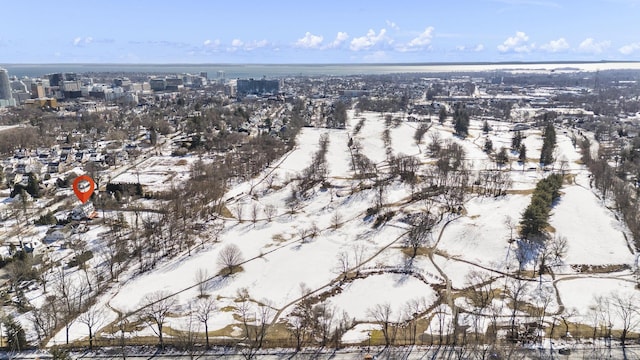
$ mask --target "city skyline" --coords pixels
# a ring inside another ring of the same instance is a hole
[[[391,63],[549,61],[640,61],[640,34],[628,30],[640,8],[640,0],[611,0],[572,2],[540,0],[498,0],[433,2],[349,2],[327,1],[317,4],[303,4],[293,1],[270,3],[247,1],[242,3],[181,1],[128,2],[116,0],[108,2],[59,1],[54,8],[42,1],[31,2],[29,6],[16,2],[3,4],[5,26],[0,31],[0,64],[17,63],[349,63]]]

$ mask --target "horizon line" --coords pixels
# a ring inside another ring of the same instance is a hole
[[[246,66],[325,66],[329,65],[348,66],[352,65],[363,66],[382,66],[397,65],[414,66],[437,65],[507,65],[512,64],[516,65],[557,64],[589,64],[612,63],[640,63],[640,60],[576,60],[548,61],[544,60],[542,61],[471,61],[467,62],[461,61],[446,62],[448,61],[430,62],[362,62],[344,63],[346,62],[326,63],[269,63],[215,62],[208,63],[196,62],[192,63],[186,62],[142,62],[138,63],[134,62],[33,62],[26,62],[22,63],[18,62],[4,63],[4,65],[38,66],[47,65],[152,65],[156,66],[189,65],[195,66],[202,65]]]

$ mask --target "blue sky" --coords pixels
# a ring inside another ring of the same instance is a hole
[[[386,1],[324,0],[311,2],[299,0],[253,1],[161,0],[3,1],[0,7],[0,64],[7,63],[321,63],[527,61],[594,60],[640,60],[640,0],[472,0],[466,1],[404,0]]]

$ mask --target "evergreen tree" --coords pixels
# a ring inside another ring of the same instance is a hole
[[[511,147],[513,151],[518,151],[522,143],[523,137],[521,132],[520,131],[516,131],[512,139]]]
[[[521,144],[519,148],[519,158],[518,156],[519,161],[523,163],[523,165],[526,161],[527,152],[526,154],[526,148],[525,144]]]
[[[40,196],[40,191],[39,187],[40,183],[36,175],[30,172],[28,175],[28,182],[26,190],[32,197],[37,198]]]
[[[440,124],[443,124],[445,121],[447,116],[447,112],[444,106],[441,106],[439,112],[439,120]]]
[[[483,123],[483,125],[482,129],[483,133],[487,134],[491,129],[486,119]]]
[[[23,350],[27,348],[28,344],[26,340],[25,332],[21,325],[17,322],[10,316],[6,316],[2,321],[5,328],[6,344],[7,349],[18,352]]]
[[[496,163],[500,165],[504,165],[508,163],[509,161],[508,153],[506,148],[505,147],[501,147],[500,150],[496,156]]]
[[[552,123],[548,122],[545,128],[543,136],[543,144],[540,157],[540,163],[544,165],[551,165],[555,160],[553,154],[556,144],[556,138],[555,129]]]
[[[493,145],[491,139],[487,138],[485,141],[484,148],[483,147],[484,152],[489,153],[491,153],[493,150]]]
[[[459,104],[457,104],[455,109],[453,118],[454,122],[454,128],[457,135],[464,138],[468,135],[469,119],[469,115],[465,108]]]
[[[538,182],[531,199],[530,203],[523,213],[520,224],[521,228],[520,233],[523,239],[529,238],[533,236],[545,236],[550,211],[554,200],[560,196],[559,190],[562,186],[563,178],[560,174],[553,174]]]

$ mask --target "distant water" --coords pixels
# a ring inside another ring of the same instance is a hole
[[[640,62],[564,62],[560,63],[445,63],[423,64],[266,64],[117,64],[0,64],[9,71],[10,76],[24,77],[40,77],[48,73],[67,72],[84,73],[88,72],[147,73],[187,73],[196,74],[207,71],[209,78],[215,78],[218,71],[224,71],[226,79],[241,78],[260,78],[264,76],[271,78],[279,78],[293,76],[337,76],[373,74],[413,73],[472,72],[501,70],[514,72],[585,71],[628,69],[640,70]]]

